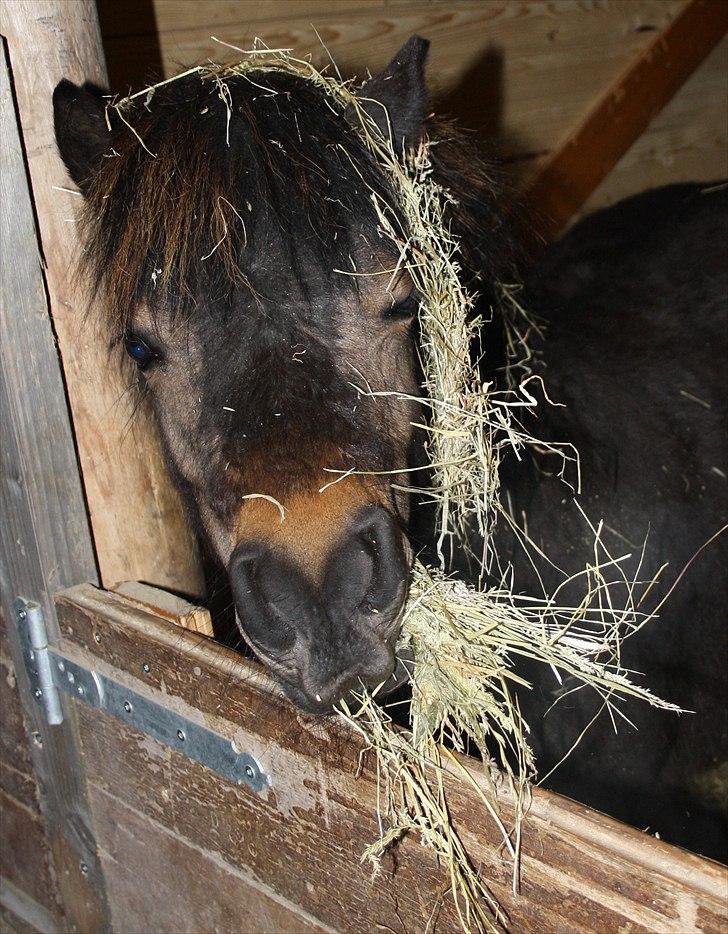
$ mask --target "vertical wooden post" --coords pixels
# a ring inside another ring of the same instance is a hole
[[[179,498],[168,477],[156,432],[146,412],[133,413],[132,395],[108,354],[107,344],[96,323],[100,318],[94,312],[73,280],[79,242],[73,220],[81,196],[62,190],[70,185],[55,145],[51,96],[60,78],[106,85],[106,74],[94,0],[15,0],[2,6],[2,29],[6,39],[45,270],[44,275],[71,411],[100,580],[107,587],[121,580],[139,579],[158,586],[199,595],[203,587],[198,553]]]
[[[25,868],[22,879],[32,891],[35,874],[42,876],[47,840],[58,892],[46,893],[46,906],[51,906],[57,894],[65,923],[71,931],[98,931],[109,927],[103,875],[95,844],[73,705],[65,702],[63,723],[53,726],[48,724],[31,688],[15,623],[14,598],[21,597],[40,602],[51,637],[58,632],[52,598],[53,591],[72,581],[96,581],[97,574],[64,390],[50,318],[25,162],[4,46],[0,58],[0,205],[0,242],[2,277],[0,284],[0,408],[4,420],[0,448],[0,612],[4,625],[3,652],[7,643],[27,731],[34,736],[28,747],[39,790],[43,829],[39,833],[36,816],[15,805],[12,794],[7,801],[25,827],[0,842],[0,846],[13,848],[9,860]],[[21,887],[21,901],[37,923],[43,924],[33,898]],[[7,709],[0,711],[0,728],[4,733]],[[5,763],[13,769],[22,765],[15,760]]]

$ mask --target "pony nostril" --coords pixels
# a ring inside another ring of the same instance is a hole
[[[338,547],[327,571],[323,586],[323,599],[332,618],[346,619],[355,622],[357,618],[363,618],[376,629],[389,628],[398,616],[406,595],[409,566],[409,550],[404,536],[390,513],[381,506],[369,506],[358,514],[346,538]]]
[[[256,650],[266,655],[278,657],[284,655],[295,646],[296,634],[289,621],[295,617],[291,615],[289,604],[294,601],[299,608],[305,597],[298,588],[291,588],[291,570],[274,559],[263,549],[256,545],[246,544],[237,547],[233,554],[228,570],[238,618],[243,634]]]

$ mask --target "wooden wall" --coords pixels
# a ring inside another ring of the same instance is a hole
[[[98,0],[111,83],[116,92],[209,58],[220,60],[236,55],[210,39],[211,35],[245,48],[257,34],[273,47],[282,46],[322,55],[314,25],[337,61],[350,73],[360,74],[383,65],[411,33],[418,32],[432,41],[429,77],[437,108],[451,113],[492,143],[504,158],[519,185],[581,119],[595,98],[682,8],[684,0],[361,0],[128,0]],[[593,195],[587,207],[593,209],[651,186],[689,179],[713,179],[727,174],[728,120],[724,101],[728,76],[728,41],[724,39]]]
[[[2,728],[0,732],[0,931],[14,931],[19,921],[28,922],[30,930],[40,929],[51,930],[57,928],[60,912],[51,851],[40,806],[39,790],[28,742],[28,730],[18,692],[16,675],[6,637],[4,615],[0,609],[0,710],[2,714]]]

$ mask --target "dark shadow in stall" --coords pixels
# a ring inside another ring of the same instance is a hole
[[[158,81],[163,77],[163,68],[161,50],[153,0],[125,0],[121,3],[116,0],[97,0],[98,14],[111,91],[121,96],[144,85]]]

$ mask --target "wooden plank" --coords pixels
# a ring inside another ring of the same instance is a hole
[[[358,740],[339,721],[305,718],[284,702],[260,668],[230,651],[122,603],[117,596],[81,586],[58,597],[64,652],[77,658],[234,739],[237,747],[253,752],[271,777],[271,787],[261,794],[231,784],[191,760],[96,710],[80,709],[84,750],[93,785],[199,850],[214,852],[233,871],[250,874],[288,901],[337,930],[422,929],[448,880],[414,839],[405,841],[385,863],[382,875],[373,881],[369,869],[358,864],[357,855],[377,834],[376,775]],[[672,847],[557,796],[537,790],[524,836],[522,897],[511,896],[509,866],[500,856],[499,837],[471,788],[447,779],[451,811],[469,850],[508,913],[513,931],[590,931],[599,930],[662,931],[717,930],[726,922],[724,895],[728,877],[724,868]],[[435,930],[457,929],[452,907],[447,899],[440,909]],[[478,764],[469,764],[478,781]]]
[[[30,934],[30,932],[41,932],[41,934],[53,934],[60,929],[56,918],[40,904],[29,897],[23,890],[19,889],[6,879],[0,878],[0,933],[5,934]]]
[[[207,57],[219,58],[236,54],[210,42],[211,34],[239,45],[257,34],[273,45],[287,44],[322,59],[323,55],[310,24],[315,25],[346,72],[380,68],[413,30],[432,39],[428,74],[435,95],[434,110],[455,116],[463,126],[478,130],[485,151],[502,155],[512,186],[523,188],[604,91],[684,7],[686,0],[604,0],[598,3],[558,2],[540,5],[521,0],[485,3],[480,0],[452,0],[446,4],[407,0],[365,5],[354,0],[331,0],[324,8],[318,0],[268,0],[257,5],[253,0],[205,0],[196,4],[181,0],[147,0],[126,19],[123,7],[109,0],[101,0],[104,39],[113,87],[120,92],[162,73],[168,74]],[[598,207],[654,185],[689,179],[713,179],[725,173],[725,152],[728,141],[725,113],[726,60],[709,74],[701,66],[693,95],[677,94],[676,119],[661,129],[658,117],[640,140],[633,157],[618,165],[613,187],[607,179],[588,208]]]
[[[59,897],[69,925],[86,930],[102,926],[105,918],[103,883],[93,849],[93,836],[82,774],[78,760],[78,739],[73,715],[66,704],[66,722],[50,729],[31,693],[14,624],[13,598],[21,595],[41,602],[51,634],[58,631],[51,596],[54,589],[91,577],[96,573],[55,343],[47,307],[26,173],[4,47],[0,73],[0,143],[3,169],[0,178],[2,277],[0,364],[0,405],[4,418],[3,442],[0,446],[0,510],[4,519],[0,545],[0,598],[4,637],[13,664],[11,677],[26,712],[26,724],[13,701],[1,725],[6,763],[2,782],[38,820],[34,781],[30,781],[28,751],[43,794],[40,803],[54,866],[46,893],[50,905]],[[16,752],[25,728],[36,737],[21,756]],[[39,844],[36,856],[39,877],[46,853]],[[6,826],[2,849],[7,851],[14,824]],[[81,872],[82,860],[89,872]]]
[[[584,204],[578,215],[585,214],[651,188],[672,183],[704,180],[709,182],[723,178],[728,174],[728,110],[726,106],[726,90],[728,86],[728,38],[724,38],[643,133]]]
[[[169,479],[153,425],[145,412],[133,417],[133,402],[126,379],[108,361],[107,339],[93,323],[99,308],[92,308],[89,320],[84,319],[88,303],[72,276],[79,246],[73,221],[79,197],[57,189],[69,186],[67,176],[55,148],[51,100],[53,89],[61,78],[105,84],[105,73],[94,3],[90,0],[65,3],[52,0],[17,0],[2,6],[3,33],[6,37],[20,121],[44,263],[44,280],[64,372],[101,580],[109,585],[124,579],[142,579],[193,594],[202,592],[202,579],[196,547],[180,500]],[[17,317],[20,309],[11,307],[8,312]],[[62,476],[56,469],[50,476]]]
[[[2,402],[7,435],[16,438],[17,456],[4,463],[3,488],[8,500],[6,507],[12,512],[12,500],[28,499],[32,524],[22,532],[34,538],[41,555],[41,563],[49,590],[83,581],[96,581],[98,577],[64,389],[48,306],[20,135],[16,119],[9,68],[3,55],[1,98],[3,135],[0,141],[3,170],[0,179],[2,237],[0,241],[2,271],[0,307],[0,365],[7,388]],[[21,553],[27,545],[22,536],[7,543]],[[12,589],[6,577],[2,586]]]
[[[190,602],[179,596],[137,581],[124,581],[113,588],[114,592],[135,604],[151,610],[156,615],[164,618],[176,625],[212,638],[214,634],[210,612],[204,607]]]
[[[1,934],[35,934],[39,929],[26,923],[22,918],[7,908],[0,901],[0,930]]]
[[[33,901],[43,906],[50,915],[57,916],[59,912],[54,900],[55,887],[53,880],[52,857],[41,816],[12,797],[0,791],[0,838],[3,842],[0,848],[0,879],[9,883]]]
[[[257,879],[280,898],[316,917],[330,927],[343,932],[386,930],[397,917],[406,930],[424,930],[433,912],[439,916],[435,931],[457,931],[457,919],[448,899],[437,913],[438,896],[448,890],[447,875],[413,839],[398,847],[395,858],[385,858],[382,873],[375,879],[369,866],[360,864],[359,857],[366,844],[377,837],[374,778],[354,780],[354,768],[347,772],[315,766],[315,743],[310,742],[307,756],[288,757],[284,748],[269,743],[266,753],[276,761],[273,786],[265,798],[232,785],[178,753],[154,747],[143,734],[123,726],[104,713],[81,712],[86,756],[94,784],[201,850],[215,852],[229,869]],[[540,921],[555,926],[559,915],[553,913],[554,899],[538,889]],[[493,881],[500,898],[508,889],[508,867],[500,866]],[[573,919],[566,929],[587,932],[584,917],[578,925]],[[106,819],[97,812],[97,824],[101,827]],[[238,743],[249,737],[238,731]],[[191,923],[200,927],[196,915]],[[634,930],[649,930],[643,924]]]
[[[581,124],[553,153],[532,179],[525,196],[527,207],[543,219],[545,237],[550,238],[558,234],[658,113],[728,31],[728,4],[721,0],[690,0],[671,23],[653,39],[638,58],[599,99]]]
[[[214,853],[195,846],[166,827],[124,804],[113,792],[92,785],[92,805],[97,816],[99,837],[103,842],[102,856],[114,913],[113,926],[116,931],[153,931],[157,934],[197,934],[202,931],[291,934],[323,934],[330,929],[283,900],[252,877],[229,866]],[[143,860],[144,884],[140,885],[140,855],[145,851],[156,854],[153,860]]]
[[[11,660],[4,652],[5,644],[0,639],[0,711],[2,711],[2,722],[0,726],[0,789],[27,807],[40,815],[38,792],[18,690],[14,667]]]
[[[238,29],[245,24],[292,18],[296,16],[313,20],[330,15],[344,9],[358,12],[365,10],[371,13],[383,13],[386,0],[211,0],[191,4],[186,0],[156,0],[152,3],[147,0],[129,0],[122,6],[109,0],[102,0],[98,5],[100,17],[104,18],[104,34],[118,36],[141,32],[140,26],[149,28],[149,9],[153,11],[154,27],[160,34],[199,28],[203,22],[210,30],[230,28]]]
[[[273,47],[286,46],[324,61],[325,55],[311,26],[315,26],[344,70],[361,74],[381,68],[414,31],[431,40],[428,74],[437,109],[457,117],[463,125],[479,130],[488,149],[493,146],[512,157],[549,150],[580,117],[596,96],[649,41],[651,29],[662,29],[679,10],[685,0],[641,0],[582,4],[568,0],[546,5],[517,0],[496,3],[467,0],[438,3],[409,0],[403,4],[365,7],[354,0],[335,0],[323,10],[313,1],[272,4],[280,15],[271,18],[268,5],[231,20],[218,2],[180,3],[166,7],[158,0],[154,3],[158,33],[139,35],[130,24],[127,32],[103,36],[111,73],[118,74],[121,88],[145,81],[161,59],[165,75],[201,60],[235,57],[235,53],[210,41],[211,34],[244,48],[257,34]],[[150,49],[154,60],[146,59]]]

